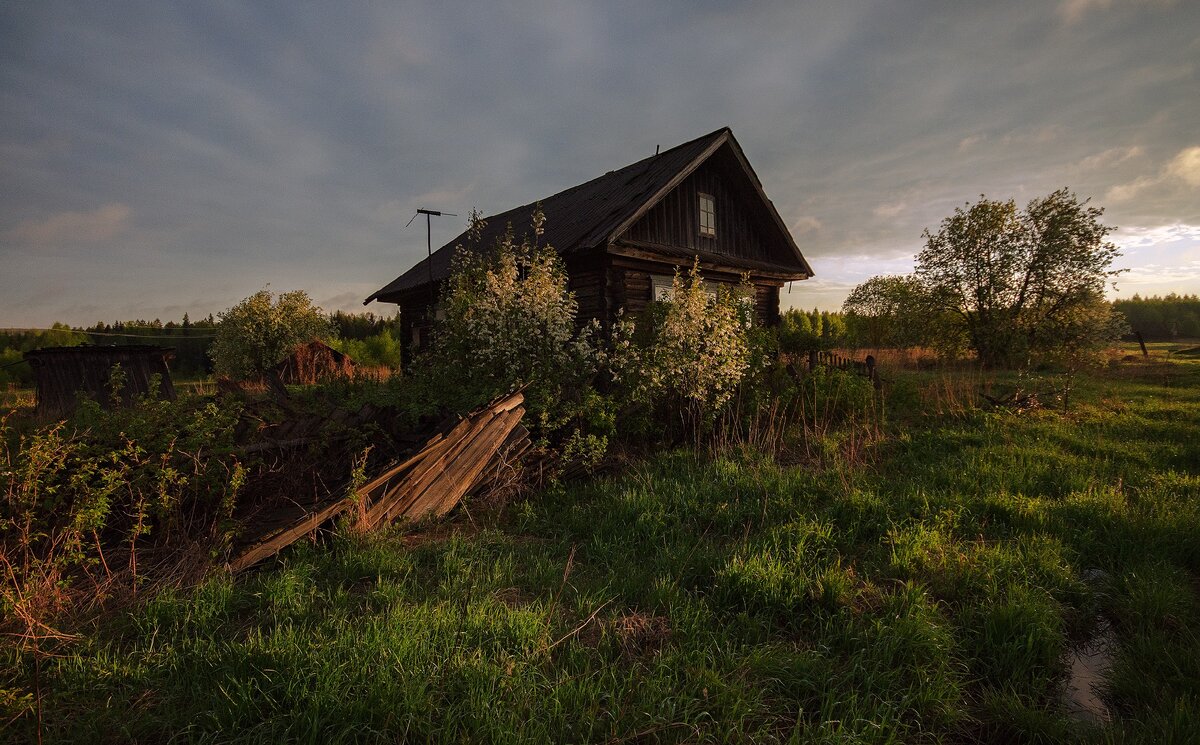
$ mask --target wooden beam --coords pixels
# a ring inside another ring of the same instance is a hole
[[[689,267],[693,260],[682,256],[669,256],[655,250],[657,248],[652,244],[624,240],[610,247],[609,251],[612,255],[635,259],[659,265]],[[705,258],[704,254],[697,251],[696,255],[700,256],[700,267],[702,271],[715,271],[738,276],[743,273],[748,273],[753,277],[779,280],[779,287],[785,282],[807,279],[808,275],[802,272],[785,272],[755,267],[721,263]]]

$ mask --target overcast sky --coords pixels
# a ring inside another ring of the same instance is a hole
[[[496,212],[545,196],[723,126],[730,125],[817,275],[784,295],[785,304],[835,309],[851,287],[871,274],[908,272],[923,230],[979,194],[1025,201],[1066,185],[1104,208],[1125,254],[1120,296],[1200,289],[1200,1],[1093,0],[977,2],[797,2],[395,3],[60,3],[41,0],[0,4],[0,327],[207,315],[222,310],[267,284],[273,290],[305,289],[325,308],[362,309],[361,300],[413,264],[426,250],[423,224],[404,225],[418,206],[459,213]],[[464,226],[462,216],[434,222],[434,245],[448,241]]]

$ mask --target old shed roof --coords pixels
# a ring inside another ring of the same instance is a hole
[[[782,268],[812,274],[812,270],[797,248],[781,218],[763,192],[761,185],[729,129],[725,127],[548,197],[485,218],[487,225],[476,245],[491,246],[504,234],[510,224],[517,237],[532,234],[531,215],[539,201],[545,218],[543,241],[565,255],[605,245],[617,237],[721,147],[730,146],[793,252],[795,260]],[[367,298],[364,305],[376,299],[389,300],[408,290],[428,284],[431,275],[429,258],[425,258],[399,277]],[[435,282],[448,278],[455,247],[468,244],[468,234],[464,231],[432,254],[432,277]]]

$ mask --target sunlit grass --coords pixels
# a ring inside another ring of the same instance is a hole
[[[1180,743],[1200,729],[1200,438],[1200,364],[1130,364],[1084,382],[1072,411],[990,412],[964,402],[951,416],[935,416],[921,404],[940,372],[912,373],[910,397],[893,396],[889,436],[866,465],[786,468],[753,456],[704,460],[683,452],[665,454],[616,477],[548,490],[445,539],[414,541],[397,532],[294,547],[277,565],[243,578],[215,577],[191,593],[168,593],[90,633],[70,656],[43,661],[44,719],[49,740],[385,742],[412,741],[927,742],[1100,740]],[[1092,732],[1067,718],[1059,699],[1068,649],[1092,631],[1099,613],[1113,624],[1120,644],[1104,697],[1117,717],[1107,733]],[[27,716],[8,728],[17,740],[32,735],[34,722]],[[30,663],[7,659],[9,668],[28,681]]]

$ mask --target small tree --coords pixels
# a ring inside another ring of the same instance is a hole
[[[439,325],[430,357],[425,359],[427,378],[439,391],[438,397],[455,408],[468,407],[508,389],[524,384],[529,405],[544,434],[559,428],[577,413],[577,404],[586,382],[595,373],[597,354],[587,333],[576,333],[577,302],[567,287],[567,275],[561,258],[552,247],[538,243],[545,222],[539,207],[533,215],[534,235],[517,239],[510,228],[492,247],[471,249],[458,246],[445,290],[444,319]],[[473,215],[471,233],[478,236],[485,224]]]
[[[1101,296],[1096,295],[1091,298],[1074,304],[1065,312],[1056,315],[1051,323],[1047,324],[1038,332],[1050,338],[1044,341],[1038,340],[1036,345],[1045,350],[1042,356],[1044,360],[1061,368],[1064,376],[1063,402],[1064,408],[1069,408],[1071,392],[1078,373],[1083,369],[1097,366],[1103,362],[1103,353],[1117,338],[1130,331],[1126,318]]]
[[[982,198],[957,210],[943,221],[937,233],[925,230],[926,245],[917,258],[917,277],[924,284],[932,311],[956,315],[971,347],[985,365],[1026,364],[1034,355],[1052,350],[1056,343],[1052,334],[1044,333],[1078,308],[1102,293],[1106,280],[1118,273],[1110,268],[1120,251],[1104,238],[1115,229],[1100,223],[1102,210],[1081,202],[1065,188],[1030,202],[1022,213],[1012,200],[1000,202]]]
[[[901,347],[922,342],[926,300],[921,283],[913,276],[876,276],[855,287],[844,302],[843,311],[857,341],[869,347],[896,346]]]
[[[722,285],[710,296],[696,264],[685,278],[677,273],[673,280],[670,300],[662,304],[663,309],[640,353],[639,368],[643,397],[651,401],[660,400],[681,405],[694,423],[714,414],[732,397],[749,368],[751,350],[748,339],[749,313],[732,289]]]
[[[787,310],[781,314],[780,323],[778,334],[780,347],[782,351],[795,354],[819,348],[820,344],[819,333],[814,332],[811,318],[807,312],[795,308]]]
[[[268,289],[262,289],[218,316],[217,333],[210,352],[216,374],[237,379],[251,379],[260,377],[277,364],[297,345],[313,340],[330,341],[336,337],[336,330],[330,319],[312,302],[307,293],[301,290],[282,293],[276,299]]]

